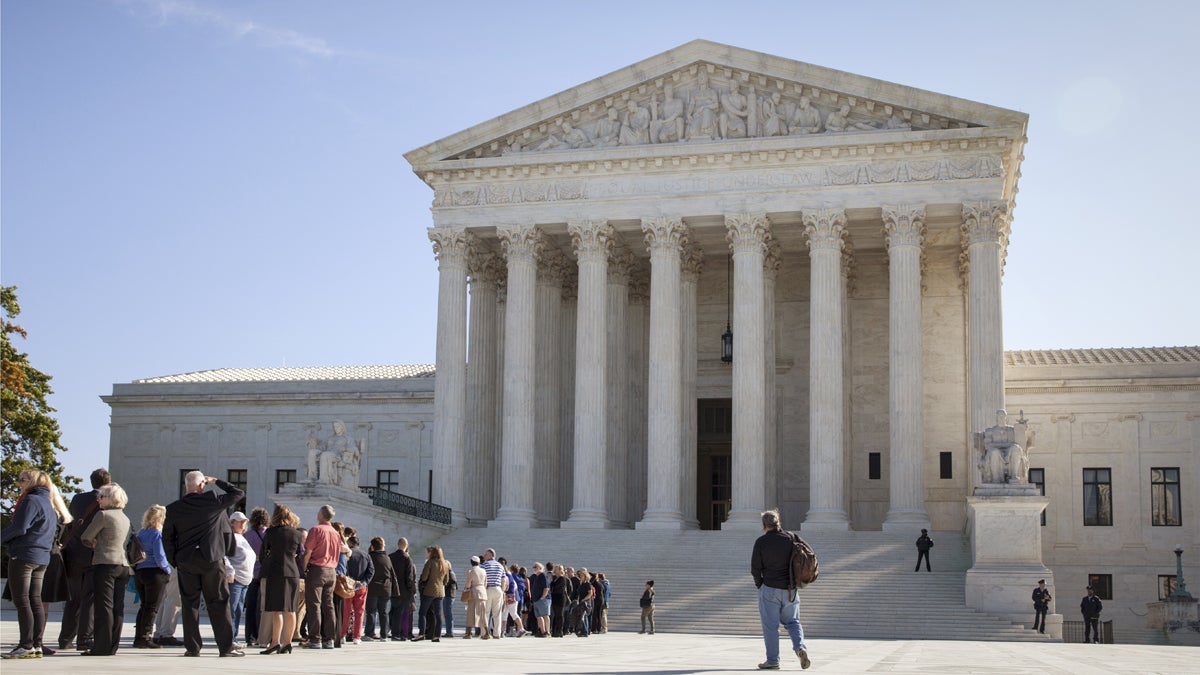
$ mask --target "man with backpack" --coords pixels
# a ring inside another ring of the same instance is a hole
[[[792,572],[793,552],[798,546],[798,537],[782,530],[778,509],[761,513],[763,533],[756,541],[753,547],[751,566],[752,577],[757,588],[760,617],[767,657],[766,661],[758,665],[758,669],[771,670],[779,669],[779,624],[784,625],[791,639],[793,649],[800,660],[803,669],[807,669],[811,664],[803,638],[803,629],[799,619],[798,583],[794,581]]]

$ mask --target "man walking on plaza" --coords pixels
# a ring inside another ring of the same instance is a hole
[[[318,524],[308,531],[305,542],[305,552],[302,567],[305,571],[305,598],[308,620],[308,648],[333,649],[337,630],[334,602],[334,584],[336,580],[336,570],[341,550],[341,538],[330,524],[336,512],[327,504],[319,508],[317,516]]]
[[[491,618],[492,626],[491,637],[498,640],[504,633],[504,629],[502,616],[505,606],[504,590],[502,585],[506,575],[504,568],[495,558],[496,552],[490,548],[485,551],[483,562],[480,566],[486,574],[486,616]],[[486,623],[482,626],[483,638],[488,639],[488,632]]]
[[[767,657],[765,662],[758,664],[759,669],[779,670],[779,629],[780,623],[786,628],[791,639],[793,649],[800,660],[803,669],[807,669],[811,664],[803,638],[803,629],[799,619],[799,604],[798,591],[789,591],[793,538],[792,534],[782,531],[778,510],[772,510],[761,513],[763,533],[756,541],[753,547],[751,566],[752,577],[757,588],[760,617]]]
[[[244,652],[232,648],[233,634],[224,561],[233,546],[233,533],[226,512],[244,497],[244,491],[228,482],[212,477],[206,477],[201,471],[191,471],[184,478],[185,496],[167,506],[163,534],[163,545],[168,561],[176,570],[180,594],[186,656],[198,656],[202,645],[199,623],[199,597],[203,594],[220,656],[244,657]],[[225,493],[221,497],[205,489],[212,482]]]
[[[1087,588],[1087,595],[1081,599],[1081,611],[1083,620],[1085,624],[1085,634],[1084,643],[1092,642],[1096,643],[1100,643],[1099,628],[1099,619],[1102,608],[1102,602],[1095,594],[1093,586],[1089,585]]]

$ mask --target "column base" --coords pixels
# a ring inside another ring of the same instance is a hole
[[[642,519],[635,524],[635,529],[640,530],[672,530],[681,531],[687,528],[681,512],[663,511],[647,511]]]
[[[924,511],[889,511],[882,526],[883,532],[918,532],[922,529],[932,529],[929,518]]]
[[[756,510],[732,510],[725,521],[721,525],[721,531],[762,531],[762,511]]]
[[[602,511],[591,509],[573,509],[570,514],[569,519],[560,523],[560,529],[607,529],[611,527],[611,523],[608,519],[606,514]]]
[[[536,525],[536,515],[534,511],[530,509],[507,509],[502,507],[499,511],[496,518],[488,523],[488,528],[499,527],[526,528],[534,528]]]
[[[818,511],[810,510],[801,526],[801,531],[819,531],[842,532],[850,530],[849,522],[844,511],[838,510],[832,510]]]

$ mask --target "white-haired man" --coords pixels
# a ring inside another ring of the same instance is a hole
[[[804,641],[803,629],[799,620],[799,599],[797,591],[789,590],[794,536],[782,530],[778,510],[772,510],[761,513],[763,533],[755,542],[752,554],[752,576],[758,591],[760,617],[767,658],[758,669],[779,670],[779,625],[783,625],[789,633],[793,649],[800,660],[802,669],[809,669],[810,661]]]
[[[220,656],[244,656],[244,652],[233,648],[233,634],[224,561],[233,544],[233,534],[226,512],[244,497],[244,491],[227,482],[193,470],[184,477],[185,496],[167,506],[163,534],[163,545],[169,563],[176,568],[181,601],[186,656],[198,656],[202,645],[199,624],[199,601],[203,594]],[[219,496],[205,489],[213,483],[225,493]]]
[[[491,638],[498,639],[504,635],[503,616],[505,607],[505,584],[507,580],[507,574],[504,568],[496,559],[496,551],[490,548],[485,551],[484,560],[480,567],[484,570],[486,577],[486,614],[491,620],[492,625]],[[488,639],[487,626],[482,626],[483,639]]]
[[[317,525],[309,529],[305,542],[305,552],[302,566],[305,576],[305,600],[307,608],[309,642],[305,647],[317,649],[333,649],[337,630],[333,588],[336,580],[336,570],[343,541],[330,524],[335,514],[333,507],[327,504],[320,507],[317,516]]]

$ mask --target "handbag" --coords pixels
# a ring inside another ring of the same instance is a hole
[[[356,583],[353,579],[346,575],[339,574],[336,578],[334,586],[334,594],[338,597],[345,599],[349,599],[354,597],[356,593]]]
[[[469,589],[462,592],[460,597],[460,601],[464,603],[469,603],[471,599],[471,592]]]
[[[50,560],[44,574],[41,595],[43,602],[57,602],[69,600],[68,586],[66,569],[61,552],[61,546],[56,543],[51,547]]]

